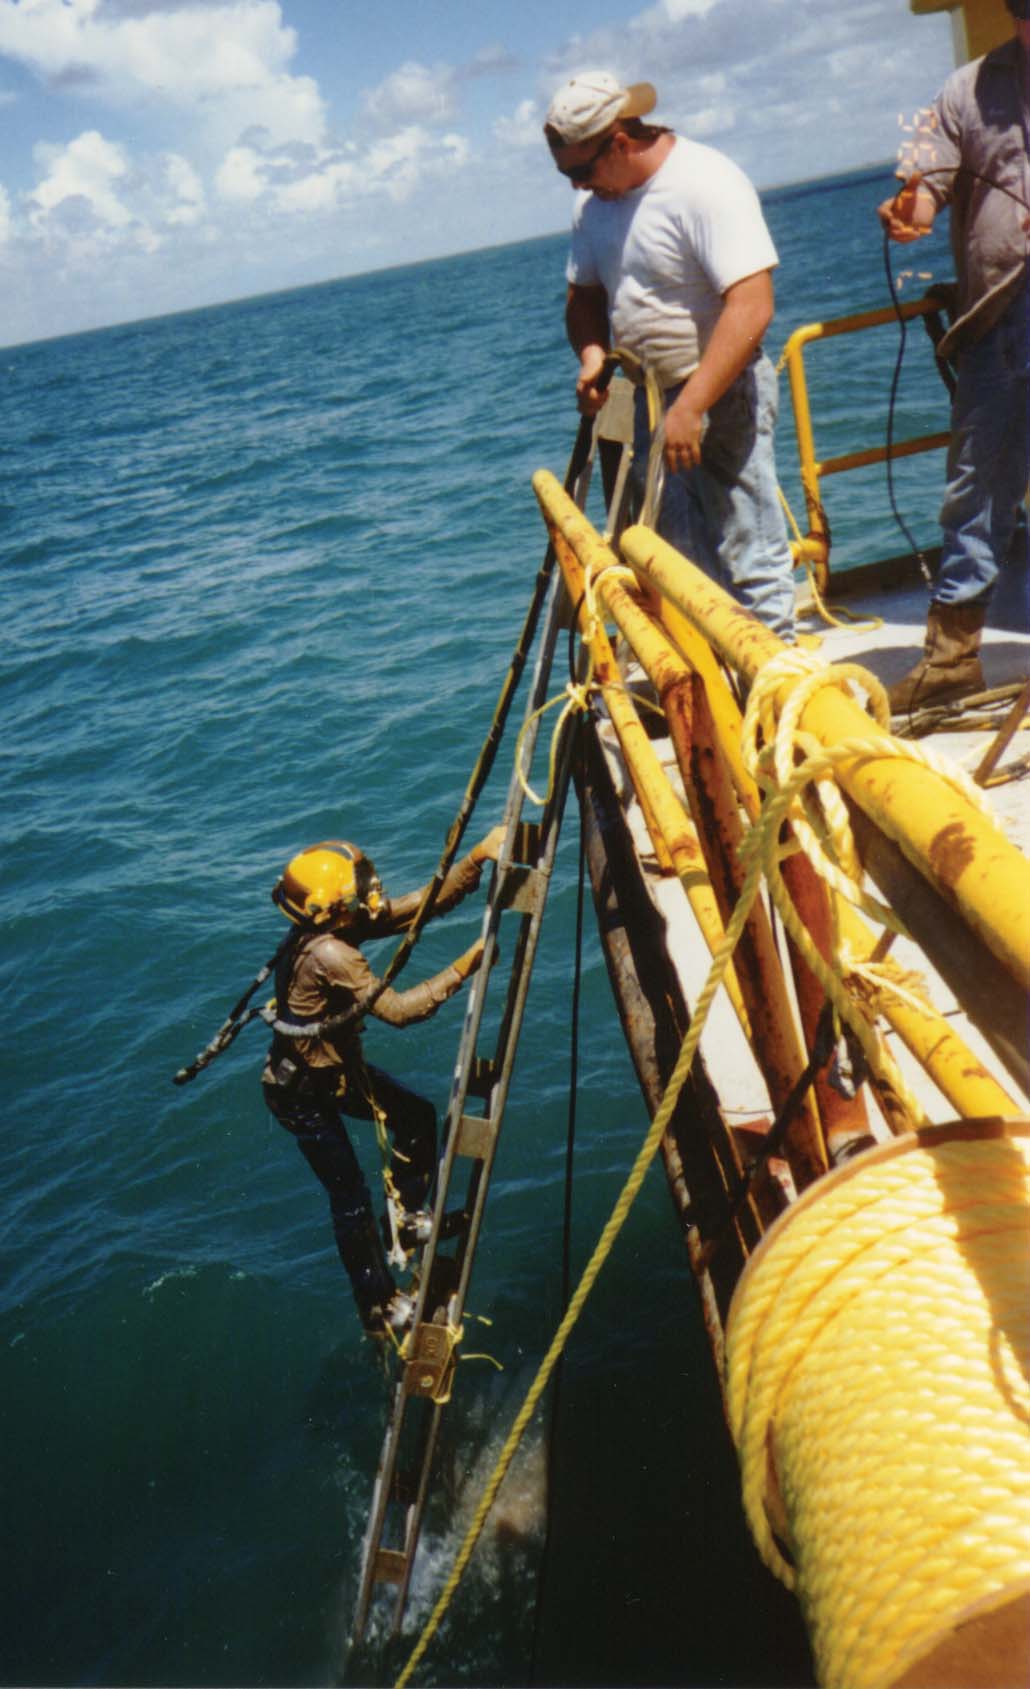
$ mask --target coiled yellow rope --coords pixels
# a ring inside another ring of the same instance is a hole
[[[875,1689],[898,1682],[913,1662],[933,1654],[939,1672],[919,1681],[946,1684],[970,1681],[947,1664],[952,1632],[972,1606],[999,1608],[1030,1587],[1030,1141],[1026,1125],[976,1135],[973,1128],[937,1128],[879,1147],[819,1183],[776,1223],[745,1269],[731,1308],[727,1337],[728,1412],[742,1467],[744,1506],[766,1564],[801,1598],[821,1680],[832,1689]],[[1026,1658],[975,1681],[1011,1684],[1024,1680]]]

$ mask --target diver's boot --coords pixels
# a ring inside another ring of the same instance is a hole
[[[985,685],[979,654],[986,613],[985,603],[950,605],[930,602],[923,656],[917,665],[888,692],[891,715],[905,715],[924,708],[968,696],[983,690]]]
[[[404,1215],[399,1227],[399,1237],[403,1248],[410,1250],[424,1246],[431,1236],[434,1219],[433,1213],[424,1209]],[[463,1210],[446,1212],[441,1216],[438,1233],[438,1242],[444,1242],[462,1234],[468,1227],[469,1217]]]

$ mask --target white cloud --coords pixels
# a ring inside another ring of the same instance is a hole
[[[132,18],[107,11],[100,0],[0,0],[0,53],[30,67],[58,90],[86,92],[115,106],[157,103],[178,110],[187,109],[225,145],[249,126],[259,122],[277,141],[321,139],[325,126],[325,111],[317,85],[310,77],[290,75],[287,67],[296,49],[295,31],[284,27],[279,0],[230,0],[226,3],[189,4]]]
[[[0,246],[6,244],[12,234],[12,222],[10,198],[3,186],[0,184]]]
[[[360,173],[356,165],[350,161],[338,159],[278,188],[275,197],[275,205],[285,213],[302,215],[328,213],[360,191]]]
[[[543,112],[535,100],[527,98],[521,101],[512,116],[501,116],[496,119],[493,126],[494,135],[503,145],[515,147],[539,146],[542,142]]]
[[[704,140],[712,136],[726,136],[736,125],[736,110],[731,104],[718,104],[691,109],[679,126],[683,134],[695,140]]]
[[[353,143],[333,149],[275,149],[258,140],[229,149],[217,172],[215,184],[221,199],[290,215],[323,214],[377,197],[400,203],[409,198],[424,180],[462,170],[470,160],[467,138],[455,131],[436,136],[420,125],[410,125],[392,134],[375,140],[363,152]]]
[[[78,210],[88,209],[92,219],[110,228],[123,228],[132,221],[132,215],[114,187],[129,174],[129,166],[121,147],[105,140],[97,130],[83,132],[64,149],[39,147],[36,154],[46,166],[47,173],[31,195],[31,220],[37,228],[42,226],[52,213],[69,202],[75,202]]]
[[[417,185],[423,157],[429,138],[420,126],[410,126],[372,145],[368,153],[366,163],[368,169],[381,188],[396,202],[407,198]]]
[[[165,159],[165,178],[174,202],[165,214],[165,221],[170,225],[190,226],[200,221],[205,211],[205,195],[202,182],[190,163],[179,154],[168,154]]]
[[[384,130],[404,129],[412,125],[442,126],[453,121],[456,108],[454,88],[455,72],[446,65],[427,66],[414,61],[407,61],[375,88],[365,93],[362,103],[366,119],[375,126]]]
[[[223,160],[216,174],[215,183],[218,192],[225,200],[251,202],[260,198],[266,192],[268,181],[261,156],[250,146],[238,146],[230,149]]]

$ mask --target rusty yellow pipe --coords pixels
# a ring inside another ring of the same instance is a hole
[[[856,450],[836,457],[816,461],[814,466],[818,476],[823,477],[853,469],[868,467],[885,461],[889,455],[885,445]],[[951,437],[949,432],[945,431],[910,439],[892,446],[889,454],[892,460],[921,453],[928,450],[947,448]]]
[[[757,818],[761,807],[761,794],[744,761],[741,746],[742,713],[710,646],[690,620],[667,599],[661,599],[660,619],[672,643],[704,683],[720,746],[730,770],[738,797],[751,822]]]
[[[947,1018],[935,1010],[914,1008],[899,996],[886,991],[879,1011],[960,1117],[974,1118],[1021,1113],[1022,1106],[981,1063]],[[738,797],[752,821],[760,808],[760,792],[744,766],[740,748],[741,714],[706,640],[683,613],[663,598],[661,617],[677,648],[704,678],[720,748],[733,772]],[[832,892],[839,928],[855,957],[866,960],[874,949],[875,935],[847,900]],[[781,866],[789,872],[790,861]]]
[[[685,717],[694,700],[694,675],[638,600],[614,576],[602,576],[598,592],[659,694],[705,857],[718,896],[719,878],[723,879],[721,917],[728,921],[744,878],[738,852],[743,830],[732,785],[715,743],[696,746],[702,757],[701,777],[709,814],[702,815],[693,766],[695,742]],[[760,899],[755,901],[736,951],[737,972],[753,1031],[752,1045],[775,1111],[782,1109],[807,1061],[799,1038],[768,916]],[[788,1138],[788,1158],[799,1190],[827,1169],[828,1161],[821,1121],[812,1090],[804,1094]],[[698,707],[704,706],[704,692],[699,683]]]
[[[945,1017],[932,1007],[915,1007],[884,985],[884,995],[876,1007],[959,1116],[968,1119],[1022,1114],[1025,1106],[1007,1091],[980,1061]],[[854,958],[864,962],[872,956],[876,942],[875,935],[851,904],[837,894],[836,906],[841,935]]]
[[[933,1010],[916,1009],[889,991],[882,1000],[881,1013],[958,1114],[968,1118],[1011,1114],[1021,1106],[983,1066],[945,1017]],[[721,674],[710,645],[689,614],[666,598],[662,605],[662,622],[675,644],[705,679],[720,743],[732,767],[741,803],[752,816],[757,812],[758,792],[740,757],[740,714]],[[712,643],[726,661],[737,663],[745,678],[752,678],[760,663],[783,648],[776,637],[758,625],[697,571],[692,571],[696,591],[690,601],[703,627],[708,609],[714,614]],[[874,938],[868,926],[846,900],[834,894],[840,929],[854,955],[863,960],[872,953]],[[879,730],[857,706],[852,706],[849,730],[876,734]],[[1019,852],[1007,865],[1010,874],[1026,870]],[[600,544],[592,529],[568,501],[589,538]],[[691,569],[674,551],[671,555],[680,572]],[[818,696],[848,703],[843,694],[834,692]],[[561,509],[562,489],[546,507]],[[940,782],[932,778],[931,796],[940,798]],[[1020,905],[1010,907],[1009,914],[1028,905],[1025,891]],[[713,601],[704,611],[699,608],[709,591]],[[810,729],[810,705],[803,718]],[[538,493],[547,494],[546,477]],[[997,843],[990,828],[990,844]]]
[[[654,754],[639,718],[617,689],[618,667],[604,628],[587,629],[584,609],[580,604],[579,621],[591,653],[594,680],[616,705],[614,714],[609,710],[654,849],[660,872],[690,877],[695,873],[699,852],[687,826],[680,825],[680,816],[661,812],[661,795],[655,808],[655,799],[658,788],[649,760]],[[575,553],[564,535],[552,528],[551,537],[570,599],[579,604],[583,594],[583,570]]]
[[[1030,989],[1030,864],[974,802],[916,761],[872,756],[842,760],[835,772],[842,787],[988,947],[1023,991]],[[751,684],[764,662],[785,650],[781,641],[653,532],[636,525],[621,535],[621,550],[637,570],[675,604],[706,637],[717,654]],[[849,738],[889,739],[853,698],[830,686],[816,693],[804,710],[800,724],[827,748]]]
[[[552,476],[543,493],[537,483],[548,474],[542,471],[533,479],[571,601],[580,605],[580,625],[591,642],[595,681],[599,684],[656,852],[675,869],[708,948],[714,952],[726,934],[694,826],[673,790],[631,700],[619,683],[617,665],[604,628],[588,629],[583,604],[586,565],[596,570],[618,561]],[[724,977],[725,989],[746,1038],[750,1041],[751,1028],[737,976],[731,962]],[[557,507],[562,521],[552,520],[552,493],[560,495]]]

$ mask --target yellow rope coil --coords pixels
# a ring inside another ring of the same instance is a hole
[[[750,1261],[734,1296],[727,1330],[727,1404],[742,1469],[744,1505],[766,1564],[801,1597],[821,1681],[835,1689],[876,1689],[900,1683],[948,1684],[971,1681],[956,1669],[959,1630],[972,1608],[995,1616],[998,1649],[1007,1611],[1030,1593],[1030,1129],[1025,1123],[1006,1128],[936,1127],[876,1148],[821,1182],[778,1221]],[[1026,1655],[1001,1660],[976,1683],[1014,1684],[1025,1680]],[[980,1652],[992,1646],[990,1621],[980,1637]]]

